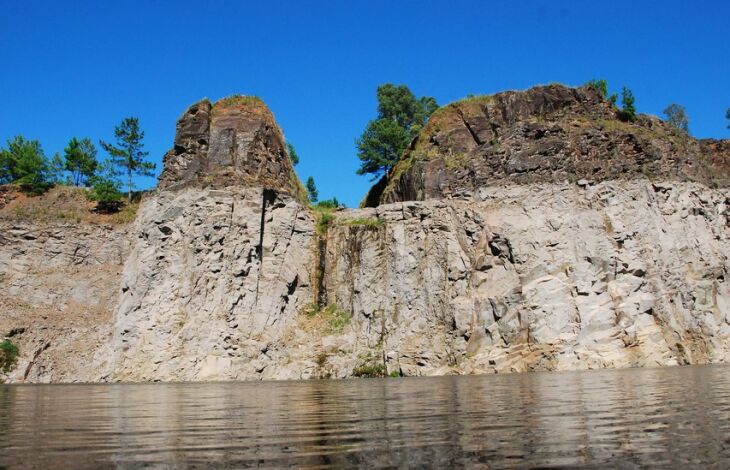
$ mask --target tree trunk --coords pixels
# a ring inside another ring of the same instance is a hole
[[[128,203],[132,204],[131,203],[131,194],[132,178],[132,174],[131,169],[128,173]]]

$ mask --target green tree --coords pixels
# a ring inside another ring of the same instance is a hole
[[[672,103],[663,110],[663,112],[666,116],[666,122],[677,129],[682,131],[687,134],[689,134],[688,118],[686,111],[684,107],[680,105]]]
[[[69,141],[68,146],[64,149],[65,165],[65,170],[69,171],[71,175],[72,184],[76,186],[88,186],[95,173],[98,164],[96,158],[97,152],[96,148],[90,139],[86,138],[79,141],[75,136]]]
[[[604,99],[608,99],[608,87],[606,79],[593,79],[587,82],[583,85],[589,87],[596,89],[601,95]]]
[[[308,195],[309,201],[312,203],[316,203],[318,199],[318,191],[316,187],[314,179],[310,175],[306,182],[306,188]]]
[[[115,127],[115,134],[117,146],[103,141],[99,141],[103,149],[108,152],[114,165],[121,168],[121,173],[127,175],[127,190],[128,202],[131,202],[131,198],[133,185],[132,180],[133,175],[148,176],[154,176],[155,165],[144,160],[149,153],[143,150],[143,145],[144,132],[139,129],[139,122],[137,118],[133,117],[129,117],[122,120],[121,124]]]
[[[593,79],[587,82],[586,82],[584,86],[591,87],[599,91],[599,92],[603,98],[608,100],[612,103],[615,104],[617,100],[617,95],[614,93],[609,95],[609,91],[607,81],[604,79]]]
[[[294,166],[298,165],[299,161],[299,157],[292,143],[287,142],[287,150],[289,157],[291,161]]]
[[[424,97],[418,98],[404,85],[395,85],[389,83],[378,86],[376,95],[378,102],[378,117],[368,123],[361,136],[356,140],[356,144],[361,165],[356,174],[372,174],[374,179],[384,172],[388,172],[395,165],[405,149],[425,124],[430,116],[439,106],[433,97]]]
[[[64,181],[65,163],[62,156],[57,151],[49,162],[48,167],[48,180],[56,184],[62,184],[67,181]]]
[[[621,115],[622,119],[629,121],[635,121],[636,119],[635,99],[633,93],[627,87],[623,87],[622,92],[622,106]]]
[[[122,195],[120,191],[120,183],[116,177],[117,173],[114,168],[114,163],[109,160],[105,160],[99,167],[97,172],[90,179],[91,190],[87,194],[87,198],[97,203],[96,209],[98,212],[109,213],[118,211],[121,205]]]
[[[49,175],[49,165],[39,141],[35,140],[28,141],[21,136],[17,136],[7,142],[7,149],[0,150],[0,183],[14,183],[19,185],[22,190],[36,194],[44,192],[50,185],[48,181]]]

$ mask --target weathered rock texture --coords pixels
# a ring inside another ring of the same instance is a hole
[[[549,183],[481,188],[471,201],[408,202],[383,205],[369,213],[385,223],[373,228],[338,226],[328,232],[326,286],[329,300],[352,312],[355,338],[367,338],[370,345],[382,344],[388,367],[410,375],[434,373],[571,369],[724,362],[730,360],[730,289],[727,281],[730,249],[730,192],[692,183],[651,183],[645,180],[606,182],[584,186]],[[362,217],[368,213],[360,210],[342,217]]]
[[[286,152],[285,140],[271,112],[257,97],[234,96],[212,104],[206,99],[189,107],[177,123],[174,147],[164,157],[164,167],[159,184],[160,189],[173,189],[193,185],[200,187],[260,186],[282,193],[306,198]]]
[[[590,90],[550,86],[488,99],[486,105],[434,116],[398,171],[370,194],[390,203],[373,208],[336,211],[328,225],[302,203],[278,127],[260,102],[247,99],[195,104],[180,118],[174,149],[167,153],[159,190],[145,198],[133,225],[122,229],[79,224],[40,229],[34,225],[3,224],[0,240],[4,313],[0,326],[21,338],[22,360],[10,381],[288,379],[390,374],[417,375],[692,364],[730,361],[730,191],[727,187],[727,141],[697,141],[672,134],[656,119],[642,116],[635,125],[615,120],[615,109]],[[73,300],[82,304],[83,316],[64,316]]]
[[[576,181],[583,178],[595,180],[646,178],[657,180],[697,181],[713,186],[730,184],[730,155],[726,141],[695,140],[653,116],[639,115],[635,122],[623,121],[619,110],[592,87],[570,88],[560,85],[539,86],[523,92],[510,91],[488,96],[470,97],[437,110],[396,167],[371,192],[364,203],[369,206],[395,201],[436,199],[445,197],[471,195],[477,188],[507,182],[520,183]]]
[[[47,382],[98,381],[109,366],[109,352],[122,268],[128,253],[127,226],[93,225],[84,223],[15,221],[0,218],[0,331],[20,348],[21,354],[17,366],[8,376],[11,381]]]
[[[292,198],[267,189],[231,187],[221,190],[187,188],[177,191],[163,191],[148,199],[139,213],[133,230],[136,239],[122,278],[120,303],[114,337],[114,349],[118,355],[113,378],[123,380],[189,380],[253,378],[264,371],[271,375],[284,362],[280,351],[288,346],[279,339],[311,300],[310,280],[312,266],[313,220],[308,210]]]

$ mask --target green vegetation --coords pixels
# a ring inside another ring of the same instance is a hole
[[[356,218],[354,219],[346,219],[342,220],[342,224],[350,226],[372,228],[377,228],[384,225],[385,221],[381,219],[377,218]]]
[[[366,363],[361,365],[352,370],[352,374],[354,377],[367,378],[379,378],[385,376],[385,365],[378,363]]]
[[[215,106],[223,106],[244,105],[248,105],[265,106],[263,100],[257,96],[249,95],[245,95],[235,94],[230,96],[222,98],[215,103]]]
[[[318,191],[313,177],[311,175],[307,180],[305,185],[308,195],[308,200],[312,203],[316,203],[318,199]]]
[[[323,206],[317,205],[313,207],[315,213],[316,221],[316,227],[315,227],[317,235],[322,235],[326,233],[328,226],[334,221],[335,217],[333,213],[334,208],[325,205]]]
[[[0,369],[6,373],[11,371],[17,362],[17,359],[19,355],[19,348],[8,339],[3,340],[5,341],[0,342]]]
[[[677,129],[685,133],[685,134],[689,134],[688,118],[684,107],[680,105],[672,103],[668,106],[663,111],[666,117],[666,122]]]
[[[286,147],[287,145],[287,152],[290,159],[293,165],[295,166],[299,164],[299,157],[292,143],[287,142]]]
[[[362,134],[356,141],[358,156],[362,163],[356,174],[372,174],[375,180],[383,173],[390,171],[398,161],[403,152],[425,124],[430,116],[438,107],[434,98],[430,97],[416,98],[406,85],[397,86],[389,83],[377,87],[378,117],[368,123]]]
[[[343,310],[339,309],[336,304],[330,304],[325,307],[320,309],[317,305],[310,305],[304,312],[305,315],[311,319],[320,319],[323,323],[321,328],[323,333],[328,334],[334,334],[341,333],[347,325],[349,325],[351,321],[351,315]]]
[[[622,120],[632,122],[636,120],[636,116],[635,99],[633,94],[630,89],[624,86],[622,90],[622,109],[619,116]]]
[[[340,203],[336,197],[332,197],[334,198],[318,201],[316,205],[316,206],[322,208],[327,208],[332,209],[343,208],[346,206],[342,203]]]
[[[144,160],[149,153],[143,150],[143,145],[144,132],[140,130],[138,118],[133,117],[129,117],[122,120],[121,124],[115,127],[115,137],[118,144],[114,145],[100,140],[100,144],[110,155],[113,165],[122,169],[121,173],[127,175],[127,186],[128,202],[131,202],[132,190],[133,186],[132,179],[132,175],[150,176],[154,176],[155,165]]]
[[[98,164],[96,158],[97,151],[90,138],[85,138],[80,141],[75,137],[70,140],[68,145],[64,150],[64,165],[63,169],[67,171],[71,174],[71,183],[76,186],[89,186],[92,180],[95,175]]]
[[[615,104],[617,100],[617,96],[615,93],[609,95],[609,91],[607,81],[604,79],[593,79],[589,81],[583,86],[591,87],[599,91],[602,97],[606,99]]]
[[[49,164],[39,141],[35,140],[27,140],[19,135],[7,141],[7,149],[0,149],[0,184],[11,183],[17,184],[24,192],[35,195],[44,193],[52,185]]]

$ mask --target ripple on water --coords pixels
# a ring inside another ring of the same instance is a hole
[[[299,467],[488,465],[501,468],[545,466],[647,467],[730,466],[730,366],[693,366],[656,369],[426,378],[248,383],[0,386],[0,466],[38,468],[145,467],[199,467],[294,466]]]

